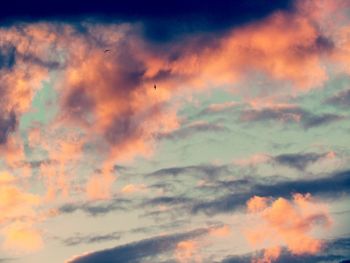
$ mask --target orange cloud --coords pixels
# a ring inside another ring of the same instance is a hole
[[[254,69],[260,71],[264,72],[276,79],[292,81],[296,88],[304,89],[308,89],[321,84],[328,78],[321,64],[319,53],[315,50],[319,34],[313,26],[306,18],[296,15],[290,15],[282,13],[278,13],[273,15],[264,21],[256,23],[235,31],[228,37],[224,40],[221,55],[224,57],[233,59],[221,59],[224,72],[229,68],[233,68],[240,72]]]
[[[176,258],[178,262],[182,263],[189,262],[202,262],[202,260],[199,254],[198,253],[198,245],[196,241],[190,240],[185,240],[187,241],[182,241],[177,244],[175,251]]]
[[[3,245],[3,249],[10,251],[14,251],[18,253],[25,252],[33,252],[38,250],[43,247],[43,242],[42,235],[39,231],[34,228],[29,224],[17,222],[12,223],[2,231],[5,238]]]
[[[268,198],[264,197],[255,196],[248,200],[247,204],[247,208],[249,212],[253,212],[253,213],[262,211],[263,210],[268,206],[267,201],[268,203]]]
[[[139,192],[144,191],[146,190],[146,186],[142,184],[138,185],[133,184],[129,184],[125,186],[124,186],[121,191],[122,193],[126,194],[130,194]]]
[[[209,230],[209,235],[211,235],[217,237],[224,237],[228,236],[231,232],[231,228],[227,225],[225,225],[221,227],[216,227]]]
[[[265,251],[265,254],[273,260],[279,253],[277,247],[282,245],[287,247],[290,252],[296,254],[303,254],[305,253],[314,254],[320,251],[323,245],[322,241],[313,237],[310,233],[315,227],[319,226],[324,228],[329,226],[331,222],[330,217],[325,206],[314,201],[309,194],[305,195],[295,194],[291,201],[283,198],[279,198],[273,201],[268,202],[268,199],[255,196],[247,202],[248,211],[254,215],[258,221],[257,226],[245,231],[247,237],[251,244],[255,245],[259,245],[263,244],[269,247],[273,247],[273,251]]]
[[[86,190],[87,196],[91,199],[106,199],[110,198],[110,192],[111,186],[115,180],[116,179],[112,174],[108,173],[104,173],[104,174],[95,175],[90,177],[86,185]]]
[[[4,236],[4,240],[2,246],[4,249],[18,252],[28,252],[37,250],[42,247],[43,243],[41,233],[32,226],[35,221],[40,219],[37,210],[38,207],[41,203],[41,198],[37,195],[29,193],[24,191],[16,185],[18,183],[15,177],[7,172],[0,172],[0,208],[1,212],[0,217],[0,233]]]
[[[254,166],[259,164],[264,163],[270,160],[272,158],[267,154],[261,153],[257,153],[246,158],[242,158],[233,160],[233,163],[237,165],[244,166]]]

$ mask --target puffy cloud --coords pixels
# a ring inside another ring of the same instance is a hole
[[[263,244],[268,247],[272,247],[265,251],[264,257],[266,257],[268,262],[278,257],[280,252],[275,246],[281,245],[286,246],[290,252],[297,255],[306,253],[313,254],[317,253],[322,249],[323,245],[322,241],[315,238],[309,233],[317,226],[326,227],[330,225],[331,221],[330,217],[325,206],[314,201],[309,194],[303,195],[296,193],[291,201],[281,198],[271,201],[267,203],[267,199],[262,199],[258,197],[254,197],[247,202],[248,211],[255,215],[259,223],[254,227],[245,230],[247,239],[254,245]]]
[[[253,213],[262,211],[263,210],[267,207],[267,204],[268,198],[265,197],[255,196],[253,197],[247,201],[247,208],[249,212],[253,212]]]

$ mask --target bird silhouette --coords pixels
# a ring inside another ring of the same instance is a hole
[[[154,89],[156,90],[156,85],[154,85]]]
[[[109,49],[105,49],[104,52],[105,53],[110,52],[110,50]]]

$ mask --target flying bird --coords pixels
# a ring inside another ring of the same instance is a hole
[[[106,49],[105,48],[104,53],[110,52],[110,49]]]
[[[154,85],[154,89],[156,90],[156,85]]]

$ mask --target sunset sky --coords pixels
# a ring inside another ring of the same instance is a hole
[[[59,1],[51,2],[12,0],[0,12],[0,262],[27,263],[90,263],[94,262],[197,263],[340,262],[350,257],[350,0],[304,0],[296,1],[276,0],[214,1],[204,0],[154,1]]]

